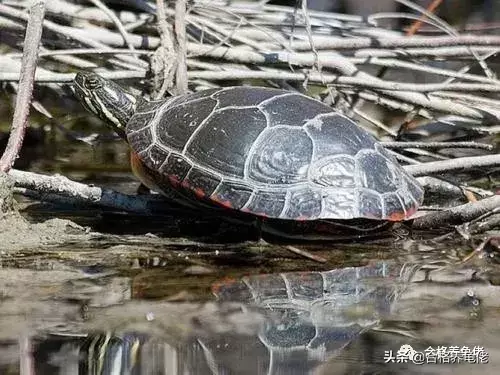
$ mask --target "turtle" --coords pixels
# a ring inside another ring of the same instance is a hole
[[[134,96],[117,84],[93,72],[83,71],[76,74],[73,87],[75,95],[86,109],[99,117],[130,145],[132,170],[145,186],[183,205],[204,209],[220,210],[240,217],[255,218],[280,232],[295,228],[326,228],[332,223],[358,230],[367,226],[376,229],[382,223],[403,221],[414,214],[423,200],[423,188],[376,139],[350,118],[320,101],[298,92],[266,87],[242,86],[214,88],[152,101]]]

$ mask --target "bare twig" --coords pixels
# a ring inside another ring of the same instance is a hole
[[[437,161],[433,162],[404,166],[406,171],[414,176],[421,176],[440,173],[465,171],[485,167],[496,168],[500,167],[500,154],[493,155],[479,156],[458,158],[450,160]]]
[[[290,246],[285,246],[285,249],[302,257],[321,263],[325,263],[328,261],[325,258],[315,254],[312,254],[311,252],[292,246],[288,245]]]
[[[149,50],[140,50],[120,49],[119,48],[113,49],[106,49],[84,48],[79,48],[75,49],[48,50],[39,51],[39,57],[48,57],[62,55],[109,55],[122,54],[145,55],[151,55],[154,53]],[[22,57],[22,53],[10,53],[6,55],[11,58],[15,58]]]
[[[161,43],[161,50],[159,50],[157,56],[163,66],[163,81],[159,90],[156,95],[157,99],[163,98],[168,90],[172,85],[173,78],[175,73],[175,60],[171,58],[171,57],[175,50],[174,44],[170,29],[166,19],[166,14],[164,0],[156,0],[157,12],[158,25]]]
[[[441,29],[450,35],[457,37],[461,35],[452,27],[447,23],[439,18],[435,15],[409,0],[395,0],[398,2],[414,10],[419,11],[436,24]],[[486,64],[484,60],[480,58],[478,54],[469,48],[469,52],[475,59],[478,64],[483,70],[486,76],[490,78],[494,76],[493,74]]]
[[[24,50],[20,75],[19,87],[9,140],[5,151],[0,160],[0,171],[5,172],[9,171],[16,159],[22,146],[25,130],[28,124],[28,118],[29,114],[31,97],[33,89],[35,73],[37,65],[38,51],[42,33],[42,24],[45,12],[45,0],[38,0],[31,6],[24,43]]]
[[[496,36],[492,36],[460,35],[461,36],[418,37],[408,38],[404,37],[394,38],[329,38],[313,39],[316,50],[355,50],[365,48],[389,48],[393,49],[400,48],[409,48],[422,47],[426,48],[464,46],[479,46],[500,47],[500,37]],[[295,51],[308,51],[311,47],[309,41],[295,41],[292,46]]]
[[[483,233],[489,230],[492,230],[500,228],[500,206],[496,210],[492,210],[490,215],[481,219],[481,221],[476,220],[472,223],[470,225],[464,224],[464,232],[466,231],[471,234],[476,234]]]
[[[119,33],[115,33],[103,30],[98,33],[92,32],[91,28],[88,30],[74,28],[67,26],[63,26],[48,20],[44,20],[43,23],[44,28],[46,28],[66,38],[69,37],[87,46],[104,49],[109,48],[108,46],[100,42],[99,40],[104,39],[115,38],[116,45],[121,47],[123,44],[123,38]],[[145,67],[146,63],[129,56],[123,56],[117,55],[115,59],[111,59],[108,61],[120,66],[130,67],[132,63],[136,68]],[[27,21],[29,17],[23,12],[8,6],[0,4],[0,14],[4,14],[10,17]],[[138,40],[142,40],[140,36]],[[133,42],[132,36],[130,37]]]
[[[399,69],[403,69],[407,71],[420,72],[464,80],[468,81],[486,83],[496,85],[500,84],[500,81],[475,74],[469,74],[464,72],[430,66],[423,63],[405,61],[402,59],[384,58],[374,57],[371,53],[369,57],[361,58],[349,58],[349,60],[356,64],[368,64],[376,66]],[[413,56],[407,56],[408,58]]]
[[[319,58],[318,52],[315,47],[312,32],[312,30],[310,18],[307,5],[307,0],[301,0],[301,7],[304,19],[306,31],[311,48],[312,53],[313,52],[315,58],[313,67],[314,66],[317,70],[321,75],[321,64]]]
[[[422,217],[416,218],[413,223],[413,227],[416,229],[424,229],[439,228],[448,225],[458,225],[470,221],[491,211],[497,209],[500,205],[500,196],[497,195],[492,197],[486,198],[480,201],[466,204],[448,209],[444,211],[428,214]]]
[[[407,35],[411,36],[415,34],[419,30],[422,25],[422,21],[427,16],[423,15],[422,15],[420,19],[413,23],[409,30],[407,31]],[[442,0],[434,0],[427,8],[428,12],[432,13],[439,7],[442,2]]]
[[[111,10],[100,0],[88,0],[91,2],[97,7],[103,11],[112,21],[116,26],[116,27],[122,36],[129,49],[133,51],[135,49],[132,42],[131,43],[130,38],[127,31],[120,20],[115,14],[112,10]]]
[[[467,148],[476,149],[493,150],[493,146],[489,144],[480,143],[474,142],[380,142],[383,146],[388,148],[395,149],[418,148]]]
[[[65,177],[60,175],[52,176],[41,175],[39,174],[11,169],[9,175],[15,180],[15,186],[24,188],[36,191],[42,194],[42,200],[44,194],[52,195],[56,194],[63,197],[69,198],[75,202],[90,204],[95,204],[102,207],[106,207],[124,211],[145,214],[150,214],[152,202],[159,203],[159,197],[145,195],[131,196],[107,189],[103,189],[72,181]]]
[[[238,70],[233,69],[228,71],[193,71],[189,72],[193,78],[200,78],[212,80],[251,79],[273,79],[302,80],[307,79],[313,82],[318,82],[338,87],[341,86],[351,86],[376,90],[407,91],[421,92],[442,91],[465,91],[469,92],[473,91],[500,92],[500,81],[498,85],[486,84],[465,83],[455,84],[443,84],[439,83],[435,84],[403,83],[391,81],[371,81],[367,82],[366,79],[354,77],[312,72],[304,73],[296,73],[282,70],[268,71],[260,71]],[[326,67],[329,64],[323,63]],[[325,55],[324,60],[327,59]]]
[[[176,82],[177,94],[183,94],[187,93],[188,89],[187,58],[186,29],[186,0],[177,0],[175,8],[175,32],[177,48],[177,57]]]
[[[38,72],[35,76],[35,82],[73,82],[76,73],[56,73],[45,71],[43,72]],[[120,79],[143,78],[146,76],[146,71],[136,71],[124,70],[120,71],[116,71],[108,72],[103,72],[99,74],[108,79]],[[0,73],[0,81],[18,81],[20,77],[20,73],[9,72],[5,73]]]

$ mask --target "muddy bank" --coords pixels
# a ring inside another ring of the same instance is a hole
[[[79,240],[84,241],[88,239],[89,235],[84,228],[68,220],[53,218],[41,223],[30,224],[18,211],[13,196],[13,188],[14,184],[8,176],[4,174],[0,174],[0,248],[3,254],[15,251],[34,249],[39,249],[43,247],[63,244],[69,241]]]

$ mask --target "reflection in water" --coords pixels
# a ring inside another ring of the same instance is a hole
[[[54,335],[37,343],[35,351],[37,374],[301,374],[310,373],[330,358],[340,355],[346,346],[381,320],[389,318],[393,304],[404,291],[417,268],[380,262],[370,266],[339,269],[326,272],[309,272],[250,276],[242,279],[216,283],[212,288],[219,303],[196,306],[177,304],[152,303],[140,306],[128,305],[120,307],[122,317],[129,311],[130,315],[122,327],[114,312],[102,315],[103,321],[114,316],[113,333],[96,333],[81,337]],[[146,317],[146,325],[139,317]]]
[[[209,290],[203,281],[211,283],[211,302],[201,295],[192,302],[178,302],[136,297],[137,277],[93,267],[67,267],[59,263],[37,259],[36,270],[0,268],[0,374],[79,374],[94,375],[129,374],[253,374],[397,374],[469,374],[481,371],[482,375],[500,373],[500,340],[500,293],[497,264],[489,261],[489,257],[477,257],[477,263],[452,263],[444,259],[432,260],[428,249],[421,254],[427,257],[427,263],[420,262],[413,253],[413,263],[377,262],[367,266],[342,268],[324,272],[300,272],[253,275],[214,282],[215,274],[195,277],[191,274],[169,273],[165,267],[138,270],[151,284],[148,289],[173,289],[177,295],[186,289],[191,290],[197,280],[199,292]],[[489,357],[489,364],[465,364],[415,365],[406,361],[385,363],[385,352],[396,353],[405,344],[422,353],[430,347],[482,347]],[[170,277],[177,285],[167,285],[161,276]],[[113,248],[108,248],[107,257],[111,256]],[[242,268],[241,273],[255,270]],[[172,262],[172,271],[179,265]],[[170,294],[159,293],[163,299]]]
[[[125,276],[67,270],[33,271],[18,269],[0,269],[0,288],[3,294],[0,300],[0,374],[84,374],[89,375],[134,374],[245,374],[259,375],[264,374],[407,374],[470,374],[479,371],[484,375],[498,373],[500,353],[499,337],[500,295],[493,264],[475,269],[465,264],[451,266],[441,262],[430,264],[378,262],[368,266],[337,269],[325,272],[301,272],[247,276],[213,283],[212,289],[217,301],[190,303],[177,303],[158,300],[134,299],[131,280]],[[385,363],[384,354],[390,351],[395,353],[404,345],[410,345],[417,351],[440,347],[483,347],[490,359],[488,364],[413,365],[407,361]]]

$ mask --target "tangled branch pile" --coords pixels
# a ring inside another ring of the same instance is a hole
[[[124,79],[137,87],[138,81],[149,85],[144,96],[163,97],[166,93],[175,94],[222,85],[255,84],[279,87],[306,92],[354,117],[378,136],[393,141],[406,141],[417,128],[433,131],[429,123],[444,127],[445,141],[454,140],[452,134],[459,132],[458,140],[470,140],[499,133],[500,105],[500,83],[491,64],[500,49],[500,36],[470,34],[462,35],[430,13],[424,21],[434,29],[430,35],[408,37],[405,33],[387,28],[387,20],[409,15],[374,14],[368,18],[267,5],[265,1],[251,2],[213,0],[175,1],[166,6],[164,1],[126,0],[119,2],[124,11],[113,9],[113,1],[90,0],[84,3],[74,0],[42,0],[46,8],[35,83],[62,92],[60,83],[71,82],[75,71],[82,69],[93,70],[110,79]],[[489,148],[479,143],[453,143],[454,151],[440,143],[430,143],[431,137],[420,143],[386,145],[398,148],[397,157],[405,162],[410,173],[419,176],[482,167],[486,176],[495,173],[500,165],[500,156],[496,154],[463,158],[463,148]],[[22,42],[31,1],[5,1],[0,6],[1,41],[9,46],[0,57],[0,81],[14,83],[20,79]],[[493,209],[500,205],[493,191],[475,189],[481,197],[493,196]],[[463,188],[462,181],[450,179],[453,186]],[[437,184],[435,180],[425,180],[426,185]],[[367,104],[376,103],[376,112]]]
[[[382,17],[375,14],[366,20],[356,16],[309,11],[305,14],[290,8],[253,3],[216,1],[196,1],[186,6],[186,1],[178,1],[176,8],[166,8],[156,16],[155,6],[145,1],[122,1],[140,9],[115,13],[98,0],[89,1],[99,6],[83,6],[67,0],[48,0],[37,82],[70,82],[74,75],[70,72],[76,69],[98,69],[107,78],[144,78],[152,67],[154,78],[170,79],[167,88],[172,89],[172,71],[176,72],[178,81],[184,79],[180,70],[186,70],[191,88],[213,86],[221,81],[259,79],[283,86],[283,81],[317,85],[336,88],[351,101],[357,97],[407,112],[417,111],[421,115],[431,119],[437,113],[447,113],[492,123],[499,117],[499,100],[485,99],[482,93],[500,91],[499,82],[487,64],[487,59],[495,55],[500,48],[500,36],[452,35],[408,38],[400,32],[377,27]],[[21,48],[22,33],[28,16],[26,8],[32,1],[6,1],[0,7],[0,22],[5,38],[14,47]],[[18,81],[20,53],[7,53],[2,56],[1,80]],[[409,74],[403,75],[400,81],[377,78],[373,73],[381,68],[421,74],[413,79],[432,83],[408,83]],[[456,65],[447,66],[443,61],[460,61],[461,70],[455,70]],[[475,74],[468,72],[475,67],[481,70]]]

